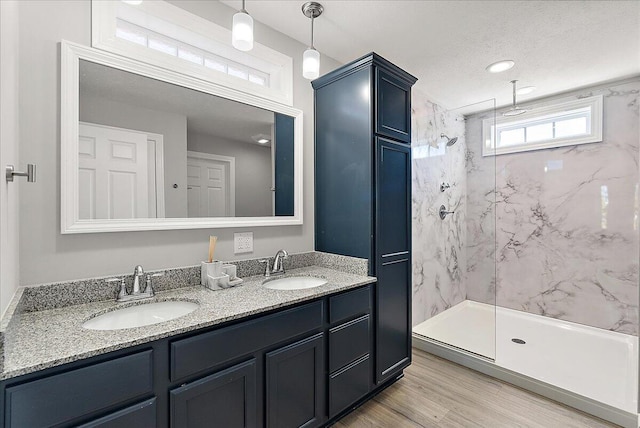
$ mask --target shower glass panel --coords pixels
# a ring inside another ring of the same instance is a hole
[[[415,337],[469,352],[491,360],[495,360],[496,293],[495,232],[496,181],[495,156],[482,156],[483,125],[495,123],[495,101],[492,99],[448,111],[429,103],[413,103],[414,115],[413,164],[414,242],[413,255],[414,259],[413,332]]]
[[[599,142],[519,152],[495,156],[496,176],[497,260],[496,365],[630,413],[637,412],[638,368],[638,279],[639,157],[638,110],[640,79],[636,78],[520,104],[529,113],[517,119],[519,128],[529,130],[544,113],[544,108],[602,96],[602,127],[605,131]],[[556,136],[585,131],[583,119],[557,120],[554,124]],[[497,127],[509,127],[498,110]],[[468,130],[474,125],[467,119]]]

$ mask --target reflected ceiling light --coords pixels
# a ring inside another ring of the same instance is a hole
[[[518,89],[517,92],[518,95],[525,95],[531,93],[537,89],[537,87],[535,86],[526,86]]]
[[[258,134],[251,137],[256,142],[260,144],[268,144],[270,141],[270,137],[264,134]]]
[[[138,5],[142,4],[143,0],[122,0],[123,3],[131,5]]]
[[[245,8],[245,0],[242,0],[242,9],[233,16],[232,33],[232,43],[233,47],[241,51],[248,51],[252,50],[254,41],[253,18],[248,13]]]
[[[503,72],[512,68],[515,64],[516,63],[512,60],[502,60],[491,64],[486,67],[486,71],[490,72],[491,73],[498,73]]]
[[[523,114],[527,112],[527,110],[518,107],[516,101],[516,96],[517,92],[516,85],[517,80],[513,80],[509,83],[511,83],[513,87],[513,105],[511,109],[503,113],[503,116],[507,117],[516,116]]]
[[[306,3],[302,6],[302,12],[306,17],[311,19],[311,42],[309,48],[303,53],[303,77],[307,79],[315,79],[319,77],[320,59],[320,54],[314,47],[314,19],[320,16],[323,12],[323,6],[319,3],[311,1]]]

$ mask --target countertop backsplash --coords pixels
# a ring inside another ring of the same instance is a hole
[[[120,282],[106,282],[110,278],[124,278],[128,290],[132,290],[133,274],[123,274],[102,277],[28,286],[19,287],[3,319],[8,319],[15,312],[30,312],[53,309],[94,302],[115,299],[119,291]],[[304,253],[292,254],[284,261],[285,269],[294,269],[311,266],[319,266],[337,270],[347,273],[366,276],[368,272],[368,260],[358,258],[314,251]],[[148,271],[149,274],[161,273],[165,275],[153,278],[153,287],[156,292],[166,291],[200,284],[200,265],[185,267]],[[237,276],[243,278],[263,274],[265,267],[258,261],[266,258],[264,257],[251,259],[230,261],[226,263],[237,265]],[[4,325],[0,322],[0,332],[4,331]],[[271,266],[274,257],[267,257]]]

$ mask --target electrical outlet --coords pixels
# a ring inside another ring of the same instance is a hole
[[[253,252],[253,232],[245,232],[241,233],[234,233],[234,254],[250,253]]]

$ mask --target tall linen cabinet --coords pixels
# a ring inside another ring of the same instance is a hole
[[[374,366],[373,383],[379,385],[398,376],[411,363],[411,158],[410,154],[411,132],[411,88],[417,79],[375,53],[371,53],[313,81],[315,93],[315,249],[319,251],[369,259],[369,273],[377,277],[373,330]]]

